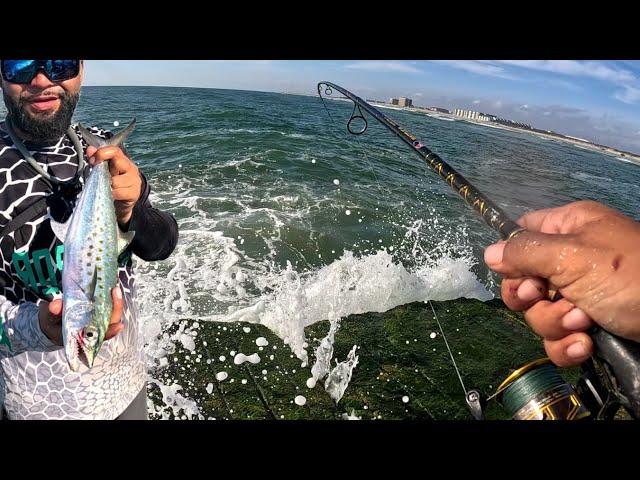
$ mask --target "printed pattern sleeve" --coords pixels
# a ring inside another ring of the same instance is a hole
[[[38,315],[39,308],[37,304],[32,302],[25,302],[17,305],[0,294],[0,357],[14,356],[27,351],[52,351],[62,347],[56,345],[47,338],[42,331],[39,324]]]

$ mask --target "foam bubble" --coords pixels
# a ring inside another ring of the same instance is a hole
[[[260,358],[257,353],[247,356],[241,353],[238,353],[234,358],[234,364],[239,365],[244,364],[242,363],[248,362],[252,364],[256,364],[260,362]]]

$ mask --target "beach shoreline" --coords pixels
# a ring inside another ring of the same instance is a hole
[[[434,118],[451,121],[463,121],[481,126],[515,132],[519,132],[533,135],[546,139],[559,141],[573,145],[580,148],[605,154],[614,157],[618,160],[640,165],[640,155],[633,154],[629,152],[623,152],[611,147],[602,146],[587,142],[582,141],[557,134],[556,135],[519,128],[512,127],[494,122],[475,120],[441,112],[426,111],[418,108],[393,106],[386,104],[372,102],[376,107],[418,113]]]

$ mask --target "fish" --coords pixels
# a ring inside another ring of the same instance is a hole
[[[76,373],[82,364],[91,369],[100,350],[110,323],[113,306],[111,292],[118,282],[118,257],[133,240],[135,232],[122,232],[118,226],[111,186],[111,176],[107,162],[102,162],[92,168],[71,216],[64,224],[51,219],[52,230],[64,245],[62,276],[62,334],[65,353],[70,369]],[[97,148],[105,146],[119,146],[133,130],[136,122],[135,118],[128,126],[110,139],[105,139],[95,136],[79,123],[78,128],[83,138],[88,144]]]

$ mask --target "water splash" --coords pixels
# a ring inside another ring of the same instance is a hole
[[[325,378],[329,373],[331,364],[331,360],[333,357],[333,349],[335,334],[339,327],[339,319],[331,321],[329,332],[321,341],[315,351],[315,362],[311,370],[312,376],[307,382],[307,386],[310,388],[314,388],[318,380]]]
[[[343,396],[345,391],[351,380],[354,368],[357,366],[358,360],[358,356],[356,356],[357,345],[355,344],[347,356],[347,360],[337,363],[336,367],[330,373],[325,382],[325,389],[329,395],[335,402],[337,404]]]

